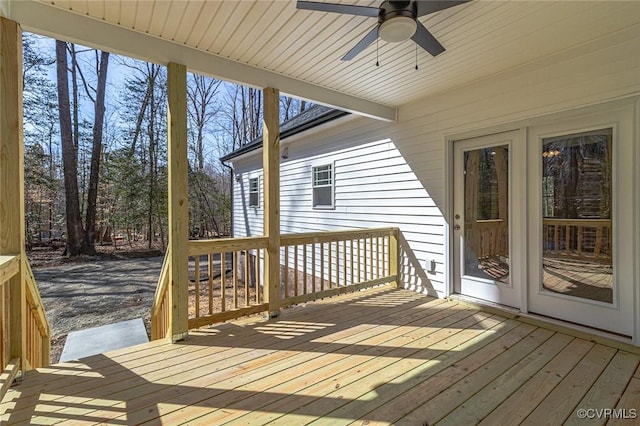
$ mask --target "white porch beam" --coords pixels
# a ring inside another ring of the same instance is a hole
[[[5,10],[9,18],[19,22],[24,29],[62,40],[73,42],[159,64],[166,64],[172,62],[185,64],[190,71],[249,86],[262,89],[269,87],[278,89],[281,93],[361,115],[390,122],[396,120],[396,108],[349,95],[259,68],[231,60],[181,44],[162,39],[86,16],[67,11],[42,2],[31,0],[13,0],[3,6],[0,2],[0,10]]]

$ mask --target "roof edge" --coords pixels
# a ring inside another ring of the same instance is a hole
[[[301,123],[301,124],[286,130],[280,134],[280,139],[282,140],[298,134],[315,127],[329,122],[344,116],[350,115],[350,113],[345,111],[334,109],[332,109],[327,112],[311,120]],[[242,155],[262,148],[262,137],[259,137],[252,142],[243,146],[219,159],[223,163],[238,157]]]

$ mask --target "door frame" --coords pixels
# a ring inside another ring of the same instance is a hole
[[[622,213],[633,211],[632,197],[623,197],[624,182],[629,182],[632,178],[634,169],[630,160],[633,156],[631,142],[633,130],[632,115],[628,109],[602,112],[530,127],[528,148],[530,157],[534,159],[529,170],[528,181],[533,185],[528,202],[531,213],[529,227],[529,244],[531,248],[528,285],[529,310],[534,313],[598,329],[602,329],[625,335],[634,336],[633,318],[634,314],[634,282],[624,278],[633,275],[633,238],[624,238],[623,229],[633,229],[633,215]],[[542,289],[542,236],[541,173],[540,151],[543,139],[550,137],[580,133],[605,128],[612,128],[612,208],[611,217],[612,223],[613,299],[611,304],[593,300],[555,293]]]
[[[453,182],[454,188],[451,192],[454,197],[451,224],[460,224],[460,220],[456,220],[453,216],[461,212],[455,210],[457,196],[463,188],[463,184],[456,185],[456,179],[463,171],[462,156],[465,151],[491,146],[508,145],[507,165],[508,183],[508,235],[509,257],[509,284],[501,283],[493,283],[505,299],[499,300],[489,300],[489,302],[499,304],[518,309],[523,305],[522,294],[526,289],[522,278],[526,272],[523,260],[526,255],[526,228],[522,226],[526,221],[525,200],[526,202],[525,171],[516,168],[517,163],[522,161],[525,152],[523,139],[520,131],[514,131],[502,132],[481,136],[456,140],[452,142],[454,167],[453,168]],[[464,275],[461,275],[462,253],[457,251],[460,231],[454,230],[452,243],[453,259],[453,277],[451,290],[461,294]],[[481,286],[486,284],[479,278],[477,283]],[[492,284],[486,283],[487,288],[490,292]],[[463,206],[458,206],[460,211]]]
[[[500,122],[499,118],[485,121],[485,126],[442,132],[442,147],[444,154],[445,168],[443,172],[445,194],[443,207],[444,227],[443,231],[445,268],[444,269],[444,296],[449,298],[454,292],[454,233],[453,229],[454,151],[453,143],[457,140],[466,139],[515,130],[519,132],[525,148],[529,146],[529,138],[528,131],[530,127],[571,121],[577,117],[584,118],[614,111],[632,113],[634,122],[631,139],[632,151],[631,160],[640,165],[640,113],[640,96],[635,95],[578,106],[565,106],[555,110],[550,110],[546,113],[538,110],[536,115],[527,115],[518,117],[509,122]],[[634,266],[630,278],[634,284],[632,288],[634,309],[633,316],[629,320],[633,325],[632,344],[640,347],[640,184],[636,184],[629,193],[633,210],[630,214],[634,221],[632,231]],[[523,291],[520,312],[528,315],[528,291]],[[634,167],[632,177],[634,182],[640,182],[640,167]],[[528,271],[521,279],[528,284]],[[525,223],[521,226],[529,226]],[[571,323],[565,323],[570,327]]]

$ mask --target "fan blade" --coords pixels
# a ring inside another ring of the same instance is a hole
[[[437,40],[424,26],[420,21],[417,21],[417,28],[415,34],[410,38],[415,42],[434,57],[441,53],[445,51],[445,49]]]
[[[297,9],[320,11],[353,15],[372,17],[378,17],[380,11],[379,8],[351,5],[303,1],[297,1]]]
[[[347,61],[352,59],[356,56],[372,43],[378,38],[378,25],[377,25],[341,59],[344,61]]]
[[[439,11],[462,4],[469,2],[470,0],[455,1],[455,0],[450,1],[444,0],[445,1],[416,0],[417,12],[417,16],[419,17],[433,13]]]

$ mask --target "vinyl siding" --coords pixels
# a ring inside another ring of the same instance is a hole
[[[281,169],[281,233],[292,233],[397,226],[413,241],[415,256],[422,264],[413,266],[413,270],[420,270],[423,279],[414,278],[424,289],[435,285],[442,286],[442,278],[435,274],[428,276],[424,271],[425,261],[433,259],[441,263],[443,259],[441,253],[442,223],[441,213],[393,143],[388,139],[379,139],[350,146],[352,141],[333,136],[341,139],[337,145],[344,147],[324,154],[308,155],[306,150],[294,144],[289,149],[290,158],[282,162]],[[311,167],[325,164],[334,164],[335,205],[334,209],[313,209],[312,204]],[[234,228],[235,236],[258,235],[262,233],[262,209],[243,208],[243,200],[236,184]],[[252,162],[235,162],[234,167],[245,187],[248,183],[248,179],[261,173]],[[244,210],[248,213],[244,216],[237,214]],[[405,271],[412,270],[407,263]],[[424,243],[436,239],[435,243]]]
[[[288,233],[371,227],[399,226],[416,260],[412,265],[405,268],[405,281],[411,288],[443,294],[447,278],[445,228],[449,205],[447,140],[482,135],[498,131],[520,129],[542,122],[552,122],[560,111],[565,117],[580,108],[640,94],[640,27],[632,27],[535,63],[507,71],[463,87],[400,107],[398,123],[387,124],[364,118],[342,119],[319,131],[309,131],[283,141],[289,148],[289,157],[281,165],[281,233]],[[334,162],[335,177],[335,210],[315,210],[311,208],[311,166]],[[248,194],[242,197],[240,187],[236,182],[234,204],[234,234],[238,236],[262,234],[262,200],[258,210],[245,207]],[[255,153],[234,160],[233,165],[246,191],[249,177],[261,175],[261,153]],[[435,274],[424,272],[431,260],[436,262]]]

